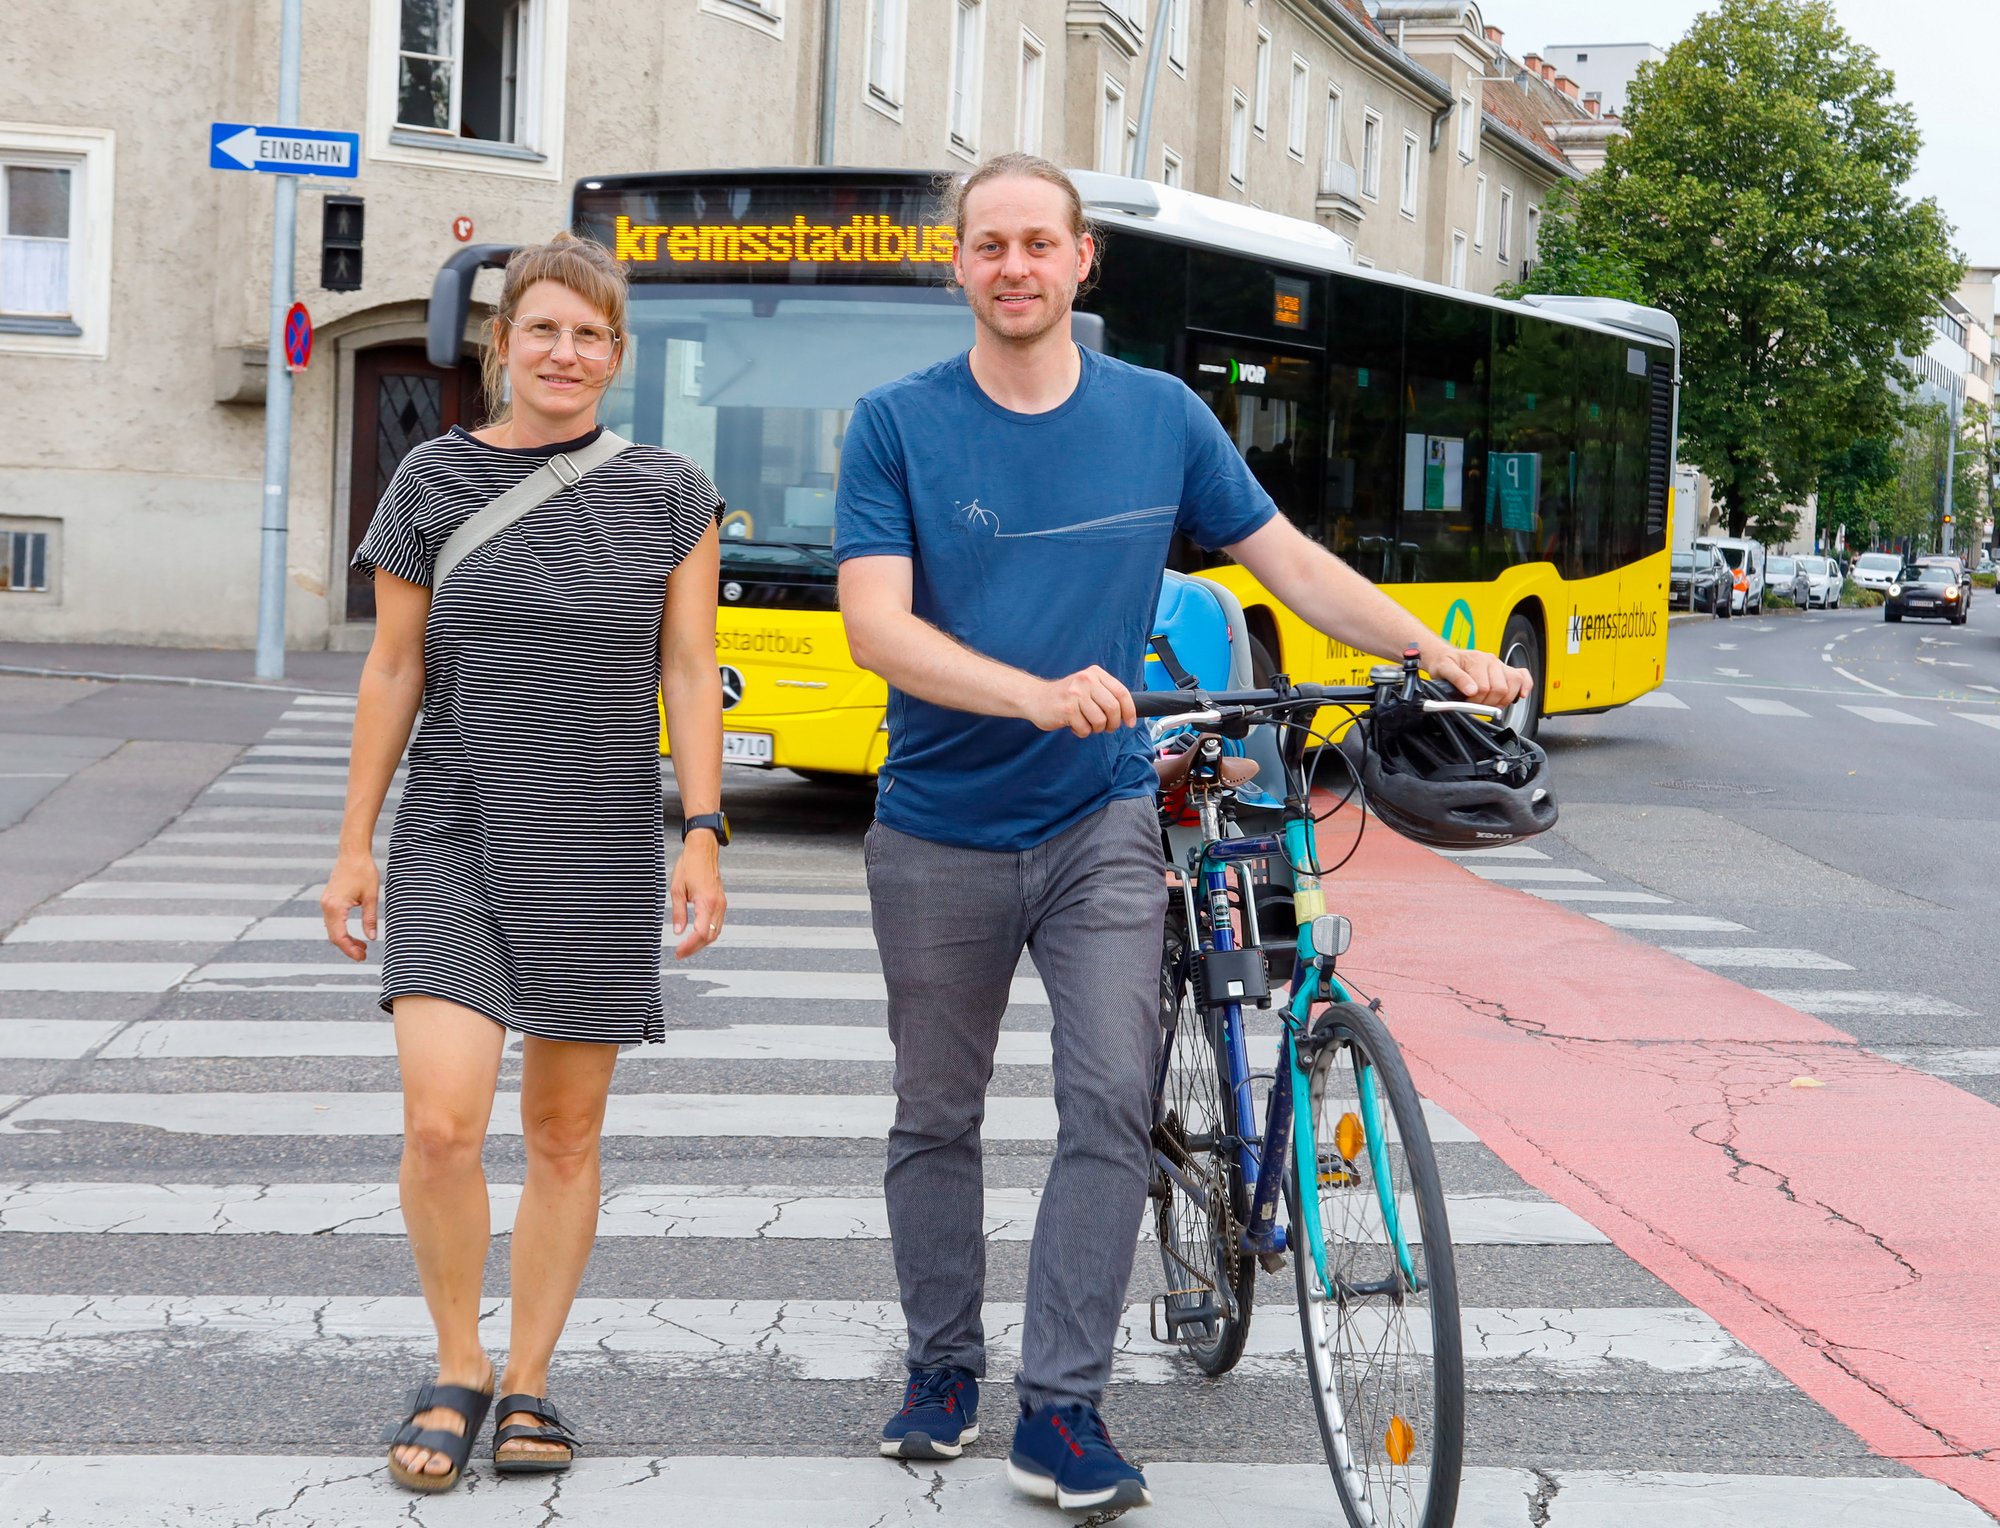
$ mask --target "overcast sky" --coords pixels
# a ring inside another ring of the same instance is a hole
[[[2000,264],[2000,183],[1996,183],[1992,148],[2000,123],[1990,92],[1989,73],[2000,54],[2000,0],[1835,0],[1835,13],[1849,34],[1873,51],[1894,74],[1898,96],[1913,107],[1924,143],[1909,189],[1914,196],[1934,196],[1953,225],[1958,249],[1974,264]],[[1563,44],[1651,42],[1665,48],[1682,37],[1697,14],[1715,7],[1697,0],[1620,0],[1612,7],[1599,0],[1479,0],[1485,22],[1504,28],[1507,49],[1515,55]]]

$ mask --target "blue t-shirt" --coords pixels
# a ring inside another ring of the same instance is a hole
[[[913,560],[913,613],[979,653],[1042,678],[1060,678],[1096,663],[1136,690],[1171,539],[1177,528],[1208,549],[1237,543],[1268,522],[1277,511],[1207,407],[1177,378],[1081,350],[1082,372],[1071,398],[1047,413],[1023,414],[1000,407],[978,388],[964,354],[868,392],[857,404],[843,443],[834,540],[838,558],[898,555]],[[1045,841],[1116,799],[1151,794],[1155,781],[1143,729],[1127,728],[1082,739],[1019,719],[978,716],[890,690],[890,747],[878,786],[877,818],[925,841],[1014,852]]]

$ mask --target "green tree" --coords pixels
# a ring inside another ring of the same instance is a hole
[[[1595,245],[1584,239],[1579,227],[1579,202],[1576,182],[1558,182],[1544,199],[1536,246],[1536,261],[1524,280],[1500,284],[1496,294],[1512,301],[1531,293],[1597,296],[1643,303],[1647,300],[1636,265],[1615,250]]]
[[[1926,344],[1925,320],[1963,271],[1936,203],[1903,195],[1920,142],[1911,109],[1895,98],[1893,76],[1837,25],[1829,0],[1720,0],[1657,65],[1643,65],[1629,95],[1629,137],[1612,144],[1604,171],[1582,184],[1577,229],[1585,247],[1613,251],[1631,263],[1651,301],[1673,312],[1683,328],[1683,456],[1710,474],[1733,534],[1758,521],[1769,527],[1813,489],[1823,459],[1850,441],[1894,433],[1894,400],[1885,383],[1909,381],[1897,351],[1916,355]]]
[[[1852,440],[1822,457],[1818,475],[1818,523],[1830,547],[1836,542],[1836,532],[1845,531],[1845,545],[1852,549],[1869,549],[1875,544],[1877,524],[1885,517],[1891,493],[1901,468],[1898,434],[1878,434]]]

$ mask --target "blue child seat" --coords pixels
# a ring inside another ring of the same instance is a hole
[[[1150,637],[1164,637],[1176,660],[1203,690],[1248,689],[1255,684],[1248,627],[1241,604],[1230,590],[1208,580],[1168,570],[1164,574]],[[1275,783],[1283,780],[1275,750],[1263,727],[1252,733],[1253,747],[1230,741],[1224,745],[1230,753],[1258,758],[1265,777]],[[1148,690],[1171,690],[1178,687],[1165,662],[1150,644],[1145,653],[1143,687]],[[1253,782],[1239,791],[1239,800],[1250,806],[1278,807],[1281,802]]]

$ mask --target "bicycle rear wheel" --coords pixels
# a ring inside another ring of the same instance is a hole
[[[1350,1528],[1449,1528],[1455,1514],[1463,1453],[1464,1373],[1456,1278],[1443,1194],[1417,1094],[1393,1040],[1374,1013],[1356,1003],[1333,1004],[1317,1022],[1314,1034],[1326,1037],[1309,1068],[1310,1111],[1294,1128],[1310,1129],[1318,1183],[1301,1184],[1295,1171],[1288,1186],[1299,1312],[1323,1446]],[[1325,1281],[1308,1246],[1300,1195],[1314,1192],[1325,1243]],[[1385,1228],[1377,1181],[1391,1189],[1402,1245]]]
[[[1156,1231],[1168,1293],[1164,1301],[1170,1333],[1206,1374],[1219,1375],[1235,1367],[1247,1340],[1256,1271],[1256,1260],[1241,1251],[1241,1234],[1248,1206],[1224,1066],[1215,1044],[1218,1027],[1195,993],[1182,919],[1169,913],[1161,971],[1161,1016],[1166,1050],[1163,1082],[1155,1113],[1154,1143],[1182,1181],[1156,1167]]]

